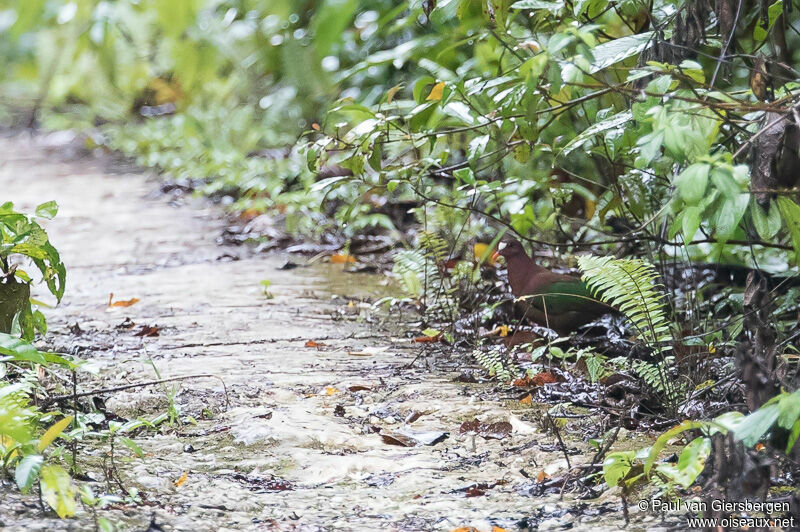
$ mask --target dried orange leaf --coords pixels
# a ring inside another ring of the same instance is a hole
[[[126,300],[113,301],[113,293],[110,293],[109,298],[108,307],[127,307],[131,306],[140,301],[138,298],[133,298]]]
[[[520,403],[528,405],[531,405],[532,403],[532,398],[531,394],[529,394],[524,397],[524,398],[520,400]]]
[[[180,478],[174,482],[174,486],[178,487],[182,486],[186,481],[188,477],[188,472],[184,472]]]
[[[330,257],[330,262],[336,264],[344,264],[349,263],[351,264],[356,262],[355,256],[344,254],[335,254]]]
[[[425,100],[430,101],[437,101],[441,100],[443,94],[443,90],[445,86],[445,82],[440,82],[435,84],[431,91]]]
[[[541,483],[545,481],[546,480],[551,478],[549,474],[544,471],[541,471],[537,476],[537,482]]]
[[[320,348],[325,346],[327,344],[325,344],[321,342],[317,342],[313,340],[308,340],[305,344],[306,349],[307,348]]]
[[[336,388],[331,386],[327,386],[325,390],[326,395],[329,396],[333,395],[339,392],[340,391]]]

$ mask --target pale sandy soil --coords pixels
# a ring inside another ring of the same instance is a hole
[[[67,147],[56,139],[17,137],[0,139],[0,201],[12,200],[25,211],[46,200],[57,199],[61,211],[46,227],[68,266],[68,290],[60,307],[46,311],[51,330],[46,343],[64,352],[72,350],[101,370],[98,377],[82,373],[80,390],[156,378],[151,361],[163,377],[211,373],[219,376],[228,388],[229,408],[219,380],[208,378],[105,395],[107,410],[120,416],[152,418],[166,411],[171,390],[182,414],[198,421],[138,434],[134,439],[146,455],[142,460],[118,448],[116,461],[123,484],[142,491],[145,503],[101,512],[129,530],[448,530],[467,525],[487,532],[494,525],[511,530],[524,526],[558,529],[616,529],[622,524],[619,499],[609,494],[585,503],[593,510],[582,513],[571,493],[530,496],[530,489],[542,470],[555,478],[567,467],[554,437],[538,429],[533,408],[499,399],[489,385],[456,383],[457,365],[450,372],[415,358],[420,351],[406,339],[391,338],[400,328],[358,300],[372,300],[391,291],[382,278],[341,272],[341,265],[319,264],[313,267],[279,270],[287,257],[214,244],[226,224],[221,209],[203,201],[158,194],[158,181],[129,168],[125,174],[110,157],[66,156]],[[36,497],[21,497],[7,484],[0,486],[0,526],[5,530],[93,530],[92,515],[82,510],[76,519],[60,521],[40,510]],[[450,435],[440,443],[407,448],[386,444],[371,426],[384,430],[444,431]],[[460,423],[475,418],[492,421],[514,421],[516,431],[500,441],[458,434]],[[97,493],[108,489],[100,462],[109,445],[94,441],[79,446],[79,458]],[[572,457],[573,467],[591,457],[578,425],[571,428],[571,446],[583,452]],[[463,489],[478,483],[499,484],[481,496],[467,497]],[[140,302],[128,308],[107,308],[110,292],[117,299],[139,298]],[[161,327],[159,337],[134,336],[143,324]],[[270,279],[273,299],[265,299],[259,282]],[[402,420],[414,410],[424,414],[408,426]],[[304,347],[309,338],[326,343],[320,350]],[[136,323],[133,329],[118,328],[127,318]],[[369,356],[349,355],[366,350]]]

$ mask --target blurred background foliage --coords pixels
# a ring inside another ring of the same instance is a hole
[[[625,255],[635,246],[637,253],[759,265],[771,271],[784,271],[793,260],[788,251],[800,249],[800,234],[787,230],[800,210],[794,203],[754,202],[749,195],[748,140],[763,124],[765,112],[787,113],[795,88],[796,12],[787,1],[702,2],[621,0],[411,1],[121,0],[5,0],[0,11],[1,121],[6,124],[91,130],[92,142],[118,149],[178,180],[189,180],[209,194],[227,198],[239,212],[278,212],[292,234],[343,242],[357,234],[377,233],[414,241],[407,222],[439,220],[462,241],[490,237],[502,226],[561,250],[604,244]],[[753,74],[763,71],[765,82],[752,90]],[[458,218],[457,210],[484,214]]]
[[[277,247],[306,238],[335,250],[383,241],[385,248],[416,247],[396,254],[396,272],[408,296],[452,322],[458,318],[454,305],[491,314],[476,259],[475,241],[491,242],[502,229],[515,233],[548,262],[565,252],[593,250],[596,254],[645,257],[664,278],[674,332],[673,357],[663,360],[653,381],[680,380],[683,396],[673,401],[675,416],[695,416],[693,398],[734,375],[734,360],[745,368],[743,388],[748,410],[755,410],[780,391],[798,388],[798,308],[795,276],[800,252],[800,115],[798,111],[799,6],[792,0],[419,0],[400,2],[376,0],[0,0],[0,125],[80,130],[88,149],[114,148],[183,185],[222,201],[247,224],[266,212],[270,221],[259,236]],[[794,440],[800,432],[800,421],[791,419]],[[428,288],[435,287],[440,301],[428,300]]]

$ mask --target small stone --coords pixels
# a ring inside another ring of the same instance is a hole
[[[195,452],[196,449],[190,444],[185,444],[183,448],[183,452],[186,453],[191,453]]]

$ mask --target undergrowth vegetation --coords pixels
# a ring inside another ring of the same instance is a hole
[[[697,420],[665,433],[650,451],[611,454],[603,469],[607,484],[625,488],[657,470],[659,487],[688,489],[698,477],[717,440],[735,433],[735,443],[717,453],[750,453],[760,439],[788,476],[797,474],[798,378],[797,268],[800,252],[798,69],[798,9],[789,2],[655,0],[505,1],[431,0],[406,2],[339,0],[294,3],[287,0],[58,1],[26,0],[0,10],[1,122],[81,130],[86,149],[115,149],[178,183],[223,202],[244,226],[264,213],[281,224],[277,231],[247,233],[250,238],[281,247],[305,238],[320,245],[312,250],[368,257],[392,249],[393,271],[403,293],[394,303],[416,306],[434,337],[471,353],[490,375],[505,383],[552,370],[575,392],[585,392],[610,410],[602,428],[666,428],[688,417]],[[526,241],[538,263],[566,272],[577,264],[592,293],[622,313],[565,340],[530,324],[507,290],[505,270],[491,256],[504,232]],[[32,220],[17,217],[8,203],[1,209],[3,277],[10,273],[3,250],[30,255],[55,296],[63,295],[63,266]],[[45,322],[24,296],[7,331],[30,340]],[[652,465],[665,440],[689,433],[692,437],[675,465]],[[31,416],[20,387],[13,404]],[[23,447],[33,438],[28,432],[11,436]],[[7,247],[16,233],[30,243]],[[9,307],[0,305],[0,324],[8,320]],[[643,457],[641,474],[632,466]]]

